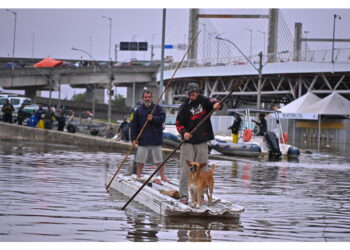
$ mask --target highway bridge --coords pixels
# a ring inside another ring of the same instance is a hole
[[[322,97],[327,95],[335,91],[350,99],[350,49],[337,50],[336,62],[332,63],[330,61],[331,50],[319,51],[309,51],[305,60],[297,61],[293,61],[294,55],[291,53],[278,53],[276,62],[270,63],[265,62],[262,71],[262,83],[261,88],[262,102],[266,105],[271,105],[279,103],[287,103],[310,91]],[[186,85],[190,82],[195,82],[200,85],[205,95],[210,97],[219,98],[225,96],[232,85],[238,81],[242,84],[233,94],[229,103],[229,107],[238,107],[244,104],[256,105],[256,98],[258,91],[258,71],[242,57],[232,57],[230,58],[216,58],[201,60],[193,60],[185,61],[178,70],[171,84],[172,84],[167,96],[168,101],[174,100],[174,103],[179,103],[185,96]],[[164,74],[165,84],[168,83],[177,65],[173,64],[166,66]],[[258,57],[256,56],[250,60],[255,63],[257,68]],[[159,73],[156,78],[159,80]]]

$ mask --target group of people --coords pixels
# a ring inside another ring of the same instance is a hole
[[[235,119],[233,123],[228,129],[231,130],[232,138],[232,142],[234,143],[238,143],[239,135],[239,131],[241,127],[242,121],[242,119],[239,113],[234,113],[234,115]],[[267,130],[267,123],[265,118],[265,114],[261,113],[258,116],[259,121],[255,121],[253,118],[252,120],[257,126],[259,129],[256,135],[259,136],[264,136],[264,135]]]
[[[22,125],[26,118],[27,120],[27,126],[40,128],[47,129],[53,129],[53,123],[56,119],[58,123],[58,131],[63,131],[66,124],[66,117],[63,110],[59,108],[56,112],[53,106],[49,106],[45,111],[42,104],[40,104],[38,110],[32,113],[25,110],[25,104],[21,104],[18,110],[17,115],[17,121],[18,125]],[[12,104],[7,99],[1,110],[3,113],[3,121],[9,123],[13,123],[13,114],[15,110]]]
[[[185,160],[208,163],[208,141],[214,140],[214,135],[211,120],[207,119],[193,132],[192,130],[205,118],[207,114],[214,110],[221,110],[223,105],[217,100],[208,98],[202,95],[198,83],[189,83],[186,90],[187,96],[180,107],[176,119],[176,127],[178,132],[184,141],[180,149],[180,175],[179,190],[180,202],[188,205],[188,183],[189,169]],[[130,138],[133,145],[138,144],[138,148],[135,156],[137,180],[141,178],[143,167],[150,154],[152,157],[152,163],[158,167],[162,164],[163,160],[161,148],[162,142],[163,125],[165,121],[166,115],[162,107],[152,102],[152,92],[148,90],[144,90],[142,94],[143,103],[133,112],[129,124],[126,116],[118,131],[121,132],[130,126]],[[235,121],[229,128],[232,132],[234,142],[238,143],[238,136],[242,120],[239,114],[235,113]],[[267,126],[264,114],[259,114],[259,121],[252,120],[259,128],[257,135],[264,135],[267,129]],[[164,171],[164,165],[160,169],[160,177],[162,181],[168,181]],[[142,129],[144,129],[138,139],[136,140]],[[144,128],[145,122],[148,122],[147,126]],[[207,171],[205,166],[202,171]],[[128,138],[125,133],[124,138]]]

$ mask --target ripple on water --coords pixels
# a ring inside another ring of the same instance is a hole
[[[105,192],[105,182],[107,174],[114,172],[126,152],[105,152],[62,145],[8,142],[0,144],[0,241],[204,241],[349,241],[350,237],[349,158],[332,155],[302,155],[299,161],[290,162],[286,161],[273,162],[253,160],[210,161],[217,165],[214,176],[215,180],[214,196],[228,200],[246,207],[239,221],[227,220],[214,220],[193,218],[177,219],[161,217],[140,204],[132,201],[125,211],[119,210],[129,199],[115,191]],[[179,178],[179,162],[176,157],[166,164],[166,174],[172,178]],[[155,171],[146,165],[144,172],[145,176]],[[131,155],[121,172],[127,173],[127,166],[133,157]]]

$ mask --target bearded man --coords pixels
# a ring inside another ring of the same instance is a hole
[[[163,130],[163,124],[165,121],[166,115],[163,109],[160,105],[156,105],[154,112],[151,114],[155,104],[153,104],[152,99],[152,92],[148,90],[143,90],[142,96],[143,104],[135,110],[134,116],[131,122],[130,126],[130,130],[131,140],[134,145],[138,144],[138,148],[136,154],[135,159],[137,166],[137,179],[140,179],[144,165],[146,162],[148,154],[152,154],[152,162],[159,167],[163,160],[161,146],[163,142],[162,140]],[[160,176],[162,181],[169,181],[166,177],[164,173],[164,165],[160,170]],[[138,141],[135,140],[142,129],[147,120],[149,121],[148,125],[144,129]]]

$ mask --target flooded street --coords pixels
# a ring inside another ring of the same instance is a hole
[[[217,161],[209,161],[216,164],[214,196],[236,203],[246,208],[239,221],[198,219],[168,219],[160,216],[140,204],[132,202],[124,212],[118,209],[127,202],[128,198],[114,191],[105,192],[105,182],[107,173],[114,173],[125,153],[121,152],[96,151],[71,146],[9,141],[0,141],[0,242],[11,241],[15,242],[28,241],[159,241],[163,242],[190,241],[225,241],[229,242],[276,241],[314,241],[319,242],[350,241],[350,158],[333,154],[303,154],[298,161],[290,162],[286,161],[270,162],[253,160]],[[179,172],[178,159],[172,159],[166,166],[167,177],[178,178]],[[144,174],[149,174],[154,170],[146,166]],[[127,163],[120,172],[127,173]]]

